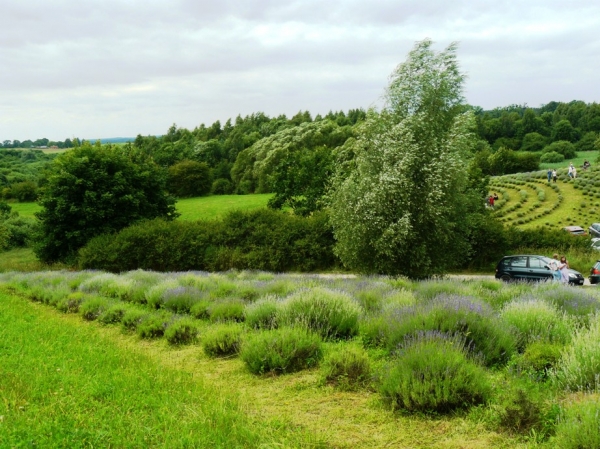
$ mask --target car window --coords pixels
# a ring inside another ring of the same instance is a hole
[[[593,225],[592,223],[592,228],[598,231],[600,231],[600,223],[594,223]]]
[[[529,260],[529,267],[532,268],[545,268],[547,264],[546,263],[545,261],[539,258],[535,257],[530,257]]]
[[[527,257],[525,256],[515,256],[517,257],[512,257],[510,260],[510,265],[514,268],[525,268],[527,265]]]
[[[600,240],[599,240],[597,241],[596,241],[592,243],[592,247],[596,248],[600,248]]]

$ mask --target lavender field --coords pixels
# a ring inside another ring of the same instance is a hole
[[[175,354],[198,348],[212,365],[235,364],[234,372],[223,372],[237,389],[240,376],[252,376],[260,383],[275,383],[275,379],[303,379],[312,396],[342,395],[347,403],[385,414],[382,430],[395,420],[447,419],[464,423],[464,433],[455,435],[457,447],[513,447],[520,445],[559,447],[596,447],[600,438],[597,416],[600,411],[597,393],[600,386],[600,294],[594,289],[571,288],[555,284],[502,284],[493,280],[462,281],[442,280],[415,282],[399,278],[276,274],[264,272],[202,272],[162,273],[137,270],[119,275],[96,271],[68,272],[7,273],[0,275],[0,289],[13,295],[39,302],[109,329],[118,329],[133,340],[163,342],[165,350]],[[373,436],[342,436],[348,424],[331,425],[326,437],[318,422],[308,423],[301,407],[289,415],[334,446],[374,447]],[[406,441],[416,437],[387,430],[380,437],[389,443],[400,436]],[[303,393],[287,393],[289,402],[302,401]],[[444,447],[444,439],[434,438],[432,447]],[[265,409],[276,406],[263,397]],[[324,421],[332,410],[321,410]]]

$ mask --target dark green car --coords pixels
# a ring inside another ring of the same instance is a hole
[[[536,255],[514,255],[503,257],[496,266],[496,270],[495,277],[504,281],[547,281],[560,280],[560,272],[552,268],[558,266],[558,261],[544,256]],[[574,285],[584,285],[584,280],[583,275],[575,270],[569,269],[569,284]]]

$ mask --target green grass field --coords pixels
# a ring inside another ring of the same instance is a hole
[[[577,158],[568,159],[563,162],[559,163],[540,163],[540,169],[556,168],[556,169],[568,167],[571,162],[577,169],[579,171],[583,164],[585,160],[589,161],[592,165],[592,166],[596,165],[596,160],[598,156],[598,151],[581,151],[577,153]]]
[[[18,212],[20,216],[33,218],[35,213],[36,212],[42,209],[37,203],[33,202],[24,203],[16,202],[11,202],[9,204],[13,211]]]
[[[181,199],[177,201],[176,206],[181,215],[179,219],[186,220],[207,220],[221,217],[231,210],[251,210],[266,207],[268,201],[272,196],[272,194],[251,194],[249,195],[216,195],[201,197]],[[35,212],[39,211],[42,208],[36,203],[9,203],[13,210],[18,212],[21,216],[28,217],[33,217]]]
[[[266,207],[268,201],[272,196],[272,194],[251,194],[249,195],[214,195],[202,197],[183,199],[178,200],[176,206],[181,215],[180,219],[185,220],[207,220],[221,217],[231,210],[251,210]]]
[[[41,263],[36,257],[32,249],[30,248],[18,248],[7,251],[0,252],[0,272],[15,271],[21,271],[30,272],[51,269],[54,267],[49,267]],[[54,269],[59,269],[63,267],[57,265]]]

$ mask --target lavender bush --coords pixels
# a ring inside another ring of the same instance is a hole
[[[451,335],[435,331],[416,333],[406,339],[398,348],[395,359],[391,362],[381,376],[380,392],[392,408],[429,413],[442,413],[482,403],[488,400],[491,394],[491,389],[485,371],[470,360],[464,351],[465,343],[464,338],[458,335]]]

